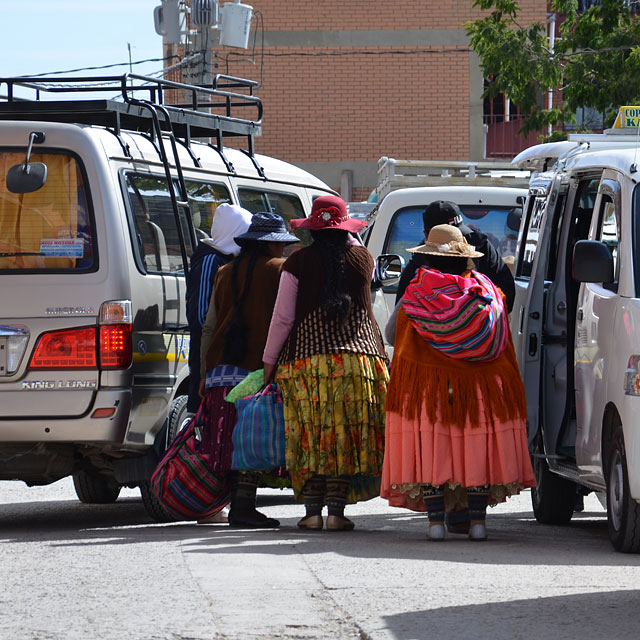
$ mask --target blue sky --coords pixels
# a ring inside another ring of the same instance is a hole
[[[132,61],[162,57],[162,38],[154,32],[153,8],[161,4],[161,0],[0,0],[0,77],[24,75],[127,62],[129,58],[127,43],[131,44]],[[134,72],[146,74],[162,69],[161,61],[132,67]],[[129,70],[127,66],[98,71],[84,72],[88,74],[119,75]]]

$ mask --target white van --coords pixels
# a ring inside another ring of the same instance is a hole
[[[570,522],[578,493],[596,491],[606,495],[609,532],[614,548],[624,552],[640,552],[640,328],[640,201],[637,127],[631,133],[620,124],[638,124],[638,117],[623,107],[615,128],[600,136],[572,136],[569,142],[533,147],[514,159],[514,164],[541,171],[532,178],[518,241],[515,268],[516,298],[511,317],[512,333],[527,395],[529,439],[533,453],[537,487],[532,493],[535,516],[542,523],[562,524]]]
[[[527,189],[511,187],[479,186],[435,186],[398,189],[385,196],[378,208],[371,229],[367,230],[366,245],[373,256],[377,256],[377,275],[372,296],[375,316],[382,330],[394,308],[399,273],[411,256],[406,249],[422,244],[424,240],[422,213],[430,203],[439,200],[453,201],[460,206],[465,225],[478,229],[487,235],[502,257],[508,260],[514,256],[520,220],[519,215],[527,194]],[[391,354],[393,349],[387,345],[387,351]]]
[[[314,196],[335,193],[324,183],[293,165],[253,153],[253,137],[261,132],[262,104],[252,93],[255,83],[218,75],[211,90],[131,75],[116,79],[123,99],[44,100],[52,92],[77,92],[78,79],[0,79],[0,91],[9,97],[0,104],[0,466],[0,480],[21,480],[30,485],[47,484],[72,474],[79,499],[88,502],[113,502],[123,486],[140,486],[149,513],[161,519],[166,515],[147,493],[146,484],[168,437],[186,418],[189,339],[185,310],[185,273],[198,238],[208,235],[217,205],[228,201],[253,211],[273,211],[288,219],[308,216]],[[104,78],[82,79],[85,90],[118,93]],[[165,105],[170,92],[187,94],[189,103],[174,107]],[[36,100],[27,102],[15,98],[19,86],[37,90]],[[222,144],[232,138],[244,144],[244,149],[230,149]],[[193,138],[214,139],[216,143],[196,142]]]

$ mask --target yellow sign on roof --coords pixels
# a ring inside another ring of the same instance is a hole
[[[619,110],[612,129],[619,129],[636,128],[640,127],[640,106],[621,106]]]

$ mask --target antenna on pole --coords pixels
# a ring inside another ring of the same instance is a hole
[[[217,0],[193,0],[191,6],[191,21],[194,26],[198,28],[197,48],[202,53],[202,71],[199,78],[200,83],[207,86],[211,86],[213,82],[212,65],[212,51],[209,36],[209,30],[212,28],[217,28],[219,16],[219,6]]]

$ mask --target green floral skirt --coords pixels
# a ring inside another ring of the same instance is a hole
[[[384,404],[389,377],[386,365],[380,357],[350,353],[316,355],[280,366],[277,375],[277,381],[283,393],[286,441],[286,463],[297,500],[302,501],[302,491],[307,480],[316,474],[330,476],[351,476],[352,480],[348,500],[351,503],[379,496],[384,450],[385,417]]]

